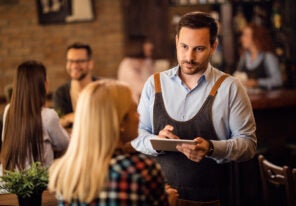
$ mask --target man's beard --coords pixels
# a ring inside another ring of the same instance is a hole
[[[186,74],[191,74],[191,75],[204,72],[207,69],[209,61],[210,61],[211,55],[209,55],[207,59],[200,63],[193,60],[187,61],[188,60],[183,60],[182,59],[181,64],[180,66],[183,71],[186,71],[186,65],[187,66],[191,66],[194,68],[188,69],[187,70],[188,70],[191,72]]]
[[[78,81],[82,81],[87,75],[89,73],[86,72],[84,73],[82,73],[77,79]]]
[[[203,65],[199,63],[192,60],[190,61],[183,60],[182,62],[181,60],[181,68],[184,68],[183,71],[189,70],[191,72],[186,74],[194,74],[205,71],[207,67],[207,63],[206,65]],[[189,69],[185,68],[188,66],[192,66],[194,68]]]

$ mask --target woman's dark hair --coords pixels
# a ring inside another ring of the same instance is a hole
[[[9,109],[5,120],[4,137],[1,153],[1,160],[4,169],[13,170],[16,168],[20,169],[24,169],[28,163],[30,164],[34,161],[43,161],[43,130],[41,114],[42,107],[44,106],[46,99],[46,69],[43,64],[35,61],[26,61],[19,65],[17,69],[14,81],[13,91]]]
[[[147,41],[149,41],[146,36],[142,35],[137,35],[129,37],[126,43],[125,50],[125,56],[135,58],[144,58],[145,56],[143,48],[144,43]]]
[[[246,26],[246,27],[250,28],[252,32],[252,38],[254,43],[258,49],[259,50],[265,52],[274,52],[274,49],[270,33],[268,31],[265,27],[261,26],[258,25],[254,23],[251,23]]]
[[[218,25],[214,18],[212,18],[209,14],[202,12],[191,12],[184,15],[183,15],[176,28],[177,36],[179,36],[180,31],[182,27],[185,27],[193,29],[205,28],[209,28],[210,34],[210,44],[213,45],[216,40],[218,32]]]

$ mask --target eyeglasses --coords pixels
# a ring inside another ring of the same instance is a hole
[[[67,63],[72,64],[76,63],[77,64],[81,64],[85,63],[89,61],[89,59],[79,59],[75,60],[67,59],[67,61],[66,59]]]

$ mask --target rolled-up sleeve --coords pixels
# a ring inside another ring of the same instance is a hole
[[[239,81],[234,81],[229,90],[229,105],[227,105],[229,132],[229,137],[225,137],[225,140],[212,141],[215,149],[213,154],[213,158],[217,160],[217,162],[233,161],[245,161],[251,159],[255,155],[256,151],[257,144],[256,131],[256,125],[251,104],[245,88],[241,85]]]
[[[143,89],[140,101],[138,107],[138,111],[140,115],[139,132],[139,133],[138,137],[131,142],[131,145],[138,151],[148,155],[156,155],[158,154],[152,147],[150,140],[152,137],[156,137],[153,134],[153,127],[151,117],[152,117],[151,113],[153,112],[154,96],[154,88],[153,79],[151,76],[146,82]]]

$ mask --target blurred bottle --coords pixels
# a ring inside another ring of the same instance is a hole
[[[246,26],[247,22],[247,21],[244,15],[243,10],[241,6],[240,5],[237,9],[237,13],[235,14],[233,22],[234,24],[234,30],[236,33],[240,33],[245,26]]]
[[[272,9],[272,13],[271,17],[272,19],[271,18],[272,25],[275,30],[280,30],[282,27],[282,17],[280,4],[277,0],[276,2],[274,2]]]
[[[285,59],[286,54],[285,49],[285,45],[284,43],[286,38],[282,28],[282,13],[281,5],[279,1],[275,1],[272,7],[272,11],[271,18],[272,26],[274,34],[275,53],[279,58],[282,63]]]

